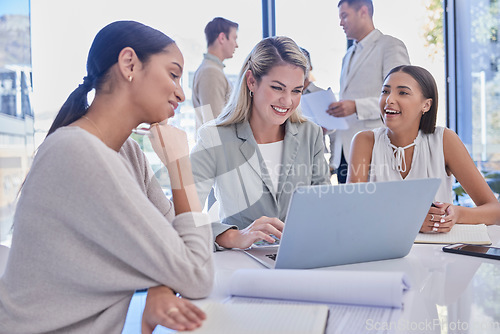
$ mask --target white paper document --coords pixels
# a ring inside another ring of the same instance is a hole
[[[409,283],[404,273],[400,272],[378,272],[319,270],[284,270],[254,269],[240,269],[233,273],[229,286],[229,294],[233,296],[268,298],[315,302],[331,304],[331,303],[391,307],[402,308],[403,294],[409,287]]]
[[[325,330],[328,316],[328,305],[294,304],[288,304],[270,303],[266,304],[250,303],[243,302],[235,304],[210,303],[202,306],[207,318],[201,327],[188,333],[205,334],[211,333],[216,334],[252,334],[256,333],[263,334],[301,334],[305,333],[316,334],[323,334]]]
[[[397,323],[402,311],[401,309],[384,307],[372,307],[348,305],[328,304],[329,311],[327,324],[325,334],[365,333],[380,333],[375,329],[374,318],[380,323]],[[226,303],[233,304],[245,303],[260,304],[296,304],[296,301],[265,299],[259,298],[233,297],[226,300]]]
[[[332,305],[330,308],[329,318],[325,334],[363,333],[388,333],[384,330],[382,331],[378,331],[376,321],[379,324],[384,323],[388,324],[393,323],[397,323],[397,321],[401,315],[402,309],[378,307],[366,307],[347,305]]]
[[[459,243],[483,245],[491,245],[491,240],[489,237],[486,225],[482,224],[475,225],[459,224],[455,224],[449,233],[419,233],[415,239],[415,243],[424,243],[447,244]]]
[[[303,115],[315,123],[329,130],[338,129],[348,129],[348,124],[343,117],[336,117],[329,115],[326,111],[331,103],[336,102],[336,98],[330,87],[326,90],[323,90],[303,95],[301,98],[301,106]]]

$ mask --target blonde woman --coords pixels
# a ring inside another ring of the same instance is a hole
[[[271,234],[280,239],[291,195],[296,187],[329,183],[328,167],[323,152],[323,135],[320,127],[302,117],[298,108],[309,66],[308,62],[294,41],[286,37],[269,37],[258,43],[247,58],[240,73],[238,84],[222,114],[215,120],[200,128],[196,145],[191,153],[193,172],[200,200],[203,204],[213,186],[220,208],[219,215],[220,221],[213,224],[216,245],[228,248],[247,248],[258,240],[275,241]]]

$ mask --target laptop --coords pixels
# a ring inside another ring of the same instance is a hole
[[[298,187],[292,195],[279,246],[252,247],[243,251],[267,267],[279,269],[306,269],[397,258],[403,257],[408,254],[432,203],[441,181],[436,178],[398,181]]]

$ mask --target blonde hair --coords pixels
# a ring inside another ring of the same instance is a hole
[[[307,77],[309,68],[309,64],[306,58],[296,43],[291,38],[282,36],[276,36],[263,39],[255,46],[246,59],[240,72],[237,85],[232,93],[228,103],[219,116],[216,122],[218,126],[225,126],[250,120],[253,100],[247,85],[246,74],[249,69],[259,84],[262,77],[266,75],[276,66],[290,64],[301,68],[304,72],[305,77]],[[291,122],[302,122],[306,121],[297,107],[289,117]]]

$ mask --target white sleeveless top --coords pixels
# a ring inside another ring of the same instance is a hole
[[[405,179],[438,178],[442,180],[434,200],[446,203],[453,203],[452,185],[454,181],[453,175],[448,176],[446,171],[445,164],[443,146],[443,141],[444,127],[436,127],[434,133],[430,134],[424,134],[420,130],[415,141],[415,145],[411,167],[406,165],[406,168],[409,172]],[[394,151],[390,144],[390,140],[387,134],[387,129],[380,127],[372,130],[374,134],[374,143],[370,168],[369,181],[374,182],[403,180],[402,176],[395,166],[397,165]]]

